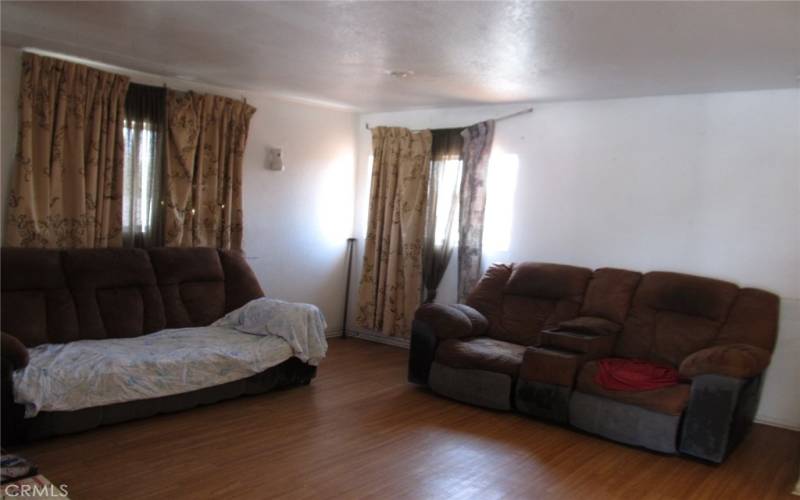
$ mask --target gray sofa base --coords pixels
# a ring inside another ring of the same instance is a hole
[[[570,424],[582,430],[624,443],[666,453],[675,454],[681,417],[664,414],[584,393],[575,390],[570,400],[569,413]]]
[[[569,403],[572,389],[564,386],[524,380],[517,380],[515,392],[515,406],[522,413],[564,424],[568,423],[569,415]]]
[[[100,426],[109,425],[152,416],[159,414],[183,411],[197,406],[210,404],[244,395],[254,395],[285,387],[308,384],[316,373],[316,367],[306,364],[295,358],[290,359],[253,376],[224,384],[186,393],[65,412],[42,412],[32,419],[20,419],[14,423],[12,435],[3,434],[3,445],[16,444],[32,440],[85,431]]]
[[[434,361],[431,366],[428,382],[431,389],[437,393],[455,400],[475,405],[498,410],[510,410],[513,382],[512,378],[505,374],[481,370],[452,368]]]
[[[762,376],[749,379],[742,379],[710,374],[695,377],[692,384],[690,401],[685,413],[683,428],[679,445],[680,452],[711,462],[722,463],[725,458],[745,436],[751,425],[754,418],[761,390]]]

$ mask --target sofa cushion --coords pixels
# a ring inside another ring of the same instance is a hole
[[[761,374],[769,364],[771,357],[769,351],[761,348],[746,344],[732,344],[728,345],[717,345],[696,352],[686,358],[680,365],[680,373],[682,377],[689,378],[707,374],[716,374],[736,378],[749,378]]]
[[[460,309],[450,305],[431,303],[421,305],[416,311],[414,320],[425,324],[431,329],[434,335],[441,339],[467,337],[473,336],[473,324],[469,317],[465,312]]]
[[[143,249],[89,249],[67,250],[62,253],[64,273],[77,309],[81,332],[80,339],[94,339],[132,337],[154,332],[165,328],[164,309],[148,254]]]
[[[679,375],[676,369],[668,365],[624,358],[604,358],[596,361],[598,369],[594,381],[605,389],[615,391],[625,391],[634,392],[658,389],[674,386],[679,382]]]
[[[230,312],[244,305],[248,302],[257,298],[263,297],[264,293],[254,272],[246,262],[244,255],[241,251],[233,250],[218,250],[219,257],[225,277],[225,313]]]
[[[56,250],[13,248],[2,248],[0,267],[3,273],[0,281],[2,288],[0,308],[0,326],[2,330],[14,336],[27,347],[33,347],[45,343],[61,343],[80,339],[77,313],[64,276],[60,252]]]
[[[154,248],[149,251],[164,305],[167,328],[175,328],[207,325],[223,316],[226,312],[225,289],[225,275],[216,248]]]
[[[619,324],[623,323],[631,304],[634,293],[641,279],[641,273],[627,270],[610,268],[603,268],[595,270],[587,287],[580,313],[583,316],[590,316],[601,317]]]
[[[724,325],[713,344],[721,345],[739,343],[744,343],[759,347],[771,352],[774,347],[777,334],[779,310],[779,297],[772,293],[762,290],[751,288],[743,288],[739,292]]]
[[[503,311],[503,291],[508,280],[512,272],[512,266],[504,264],[495,264],[490,266],[476,286],[470,293],[466,299],[465,303],[469,306],[477,310],[486,317],[491,328],[497,328],[497,325],[502,323]]]
[[[29,353],[27,349],[21,341],[15,337],[4,332],[0,332],[0,353],[5,364],[6,360],[10,362],[14,370],[23,368],[29,363]]]
[[[566,265],[546,263],[524,262],[515,265],[504,290],[504,294],[528,296],[542,299],[559,300],[569,300],[580,303],[587,285],[592,273],[591,269]]]
[[[512,376],[516,376],[521,365],[525,350],[524,346],[486,337],[477,337],[470,339],[448,339],[441,342],[436,353],[436,361],[452,368],[467,369],[475,369],[508,374]]]
[[[639,391],[615,391],[604,389],[594,380],[599,368],[597,361],[590,361],[585,364],[580,371],[575,388],[581,392],[611,399],[615,401],[640,407],[660,413],[672,415],[680,415],[688,404],[690,393],[690,385],[682,383],[659,389]]]
[[[646,305],[654,309],[703,318],[717,322],[724,321],[739,289],[736,284],[709,278],[670,272],[650,272],[645,275],[634,299],[636,305]]]
[[[709,345],[716,339],[738,293],[738,287],[732,283],[689,275],[661,272],[652,272],[644,276],[634,296],[633,303],[615,348],[615,354],[621,357],[660,361],[677,366],[687,356]]]
[[[489,337],[527,346],[537,344],[539,340],[539,331],[556,326],[558,322],[577,316],[585,288],[592,273],[589,269],[566,265],[525,262],[511,266],[501,265],[492,266],[467,299],[467,304],[479,311],[489,320]]]

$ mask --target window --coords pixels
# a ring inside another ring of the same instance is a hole
[[[139,247],[159,246],[162,242],[160,227],[160,188],[162,172],[161,165],[165,110],[165,92],[164,88],[131,84],[126,99],[126,117],[123,130],[125,150],[123,177],[123,245]]]
[[[513,214],[513,207],[519,164],[518,155],[496,151],[490,158],[489,168],[487,176],[487,196],[483,240],[483,254],[490,254],[508,251],[510,246]]]
[[[462,167],[462,160],[456,156],[448,156],[439,162],[439,184],[437,192],[435,223],[435,242],[445,242],[452,247],[457,246],[459,238],[458,230],[451,231],[448,239],[448,224],[457,224],[459,211],[459,190]],[[453,219],[449,220],[452,212]]]
[[[152,202],[154,194],[155,163],[154,158],[155,151],[156,133],[153,129],[152,125],[146,122],[140,123],[126,121],[124,129],[125,157],[124,168],[123,206],[127,208],[123,212],[123,227],[125,232],[148,233],[152,230],[154,206]]]

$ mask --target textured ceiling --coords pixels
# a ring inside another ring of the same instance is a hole
[[[197,80],[212,84],[345,105],[360,110],[390,110],[438,106],[563,99],[586,99],[718,91],[794,87],[800,83],[800,3],[740,2],[725,3],[621,2],[496,3],[492,2],[107,2],[1,2],[2,44],[56,51],[142,71]],[[388,70],[412,70],[414,75],[400,80],[386,74]]]

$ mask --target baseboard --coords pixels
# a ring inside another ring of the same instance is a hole
[[[326,339],[327,338],[337,338],[342,336],[343,330],[341,329],[338,329],[334,330],[327,330],[325,334]]]
[[[788,424],[784,422],[774,420],[767,418],[756,417],[754,420],[755,423],[781,428],[793,431],[800,432],[800,428],[796,425]]]
[[[409,339],[396,337],[389,337],[379,333],[360,330],[347,330],[347,336],[350,337],[357,338],[377,343],[408,349],[410,344]]]

